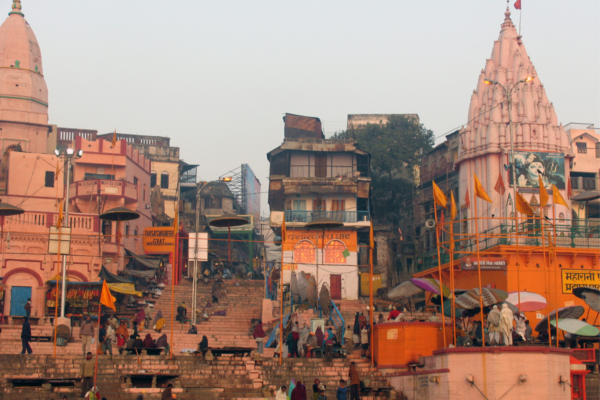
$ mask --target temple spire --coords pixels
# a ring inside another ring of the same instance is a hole
[[[21,12],[22,7],[21,4],[21,0],[13,0],[12,9],[12,11],[8,13],[10,14],[8,15],[17,14],[23,16],[25,15]]]

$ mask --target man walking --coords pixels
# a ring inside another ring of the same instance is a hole
[[[92,358],[92,353],[88,352],[86,356],[85,360],[83,360],[80,368],[80,373],[82,377],[81,392],[81,397],[83,398],[87,392],[91,389],[93,385],[94,371],[94,365],[95,367],[94,361]]]
[[[350,385],[350,400],[359,400],[359,396],[360,380],[359,374],[356,368],[355,362],[351,362],[350,367],[349,374],[351,387]]]
[[[85,357],[87,350],[87,346],[89,343],[91,351],[92,338],[93,338],[95,334],[94,325],[89,314],[86,319],[81,326],[79,336],[82,341],[82,348],[83,354]]]
[[[26,314],[27,319],[30,319],[32,306],[31,299],[32,298],[28,298],[28,300],[24,307]]]
[[[332,362],[333,352],[333,343],[334,335],[330,326],[327,331],[327,336],[325,342],[325,362]]]
[[[22,341],[22,350],[21,354],[25,354],[26,351],[28,354],[32,354],[32,350],[29,344],[31,340],[31,331],[30,324],[28,318],[25,318],[25,320],[22,327],[21,337]]]

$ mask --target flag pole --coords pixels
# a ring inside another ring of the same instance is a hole
[[[554,252],[553,263],[554,269],[553,267],[555,282],[555,312],[558,320],[558,294],[557,286],[559,282],[558,272],[556,268],[556,255],[557,257],[556,250],[557,245],[556,230],[555,204],[554,198],[552,203],[553,215],[553,224],[554,246]],[[558,334],[557,333],[556,344],[557,349],[559,346]],[[558,328],[558,321],[557,322],[557,330]]]
[[[57,275],[56,283],[55,304],[54,329],[54,350],[53,348],[54,354],[54,359],[56,359],[56,349],[57,329],[58,307],[58,295],[59,281],[61,281],[59,272]],[[60,253],[61,236],[62,220],[61,222],[62,198],[59,202],[59,212],[57,217],[58,235],[58,240],[57,263],[57,272],[60,267],[60,261],[61,251]]]
[[[484,312],[482,298],[481,268],[480,256],[479,235],[478,223],[477,200],[477,190],[474,190],[474,203],[475,225],[476,239],[477,265],[478,276],[479,294],[480,311],[482,328],[482,347],[485,347],[485,336],[483,331],[484,323],[484,318],[483,316]]]
[[[441,263],[440,248],[440,229],[438,225],[437,209],[437,205],[434,199],[434,215],[436,226],[436,243],[438,263],[438,267],[440,286],[441,311],[442,315],[441,314],[442,328],[444,348],[447,348],[447,343],[445,325],[444,302],[443,290],[442,273]],[[442,211],[443,214],[443,208]]]
[[[283,226],[282,230],[281,239],[281,253],[280,276],[280,322],[279,326],[280,330],[279,345],[279,365],[283,364],[282,363],[283,343],[283,309],[284,305],[283,280],[283,274],[284,252],[284,246],[286,233],[285,230],[285,213],[284,213],[282,225]],[[318,282],[317,285],[318,288]]]
[[[98,355],[99,357],[98,351],[98,347],[100,347],[99,335],[101,323],[100,321],[101,315],[101,308],[102,304],[101,299],[99,299],[98,316],[98,336],[96,354],[95,364],[94,377],[94,387],[96,386],[97,380],[98,360]],[[104,284],[104,279],[103,281],[103,286]]]
[[[451,298],[451,316],[453,327],[453,333],[454,345],[456,346],[457,342],[456,333],[456,324],[455,301],[455,289],[454,284],[455,286],[454,277],[454,247],[453,220],[451,216],[450,221],[450,239],[451,237],[450,246],[450,272]]]
[[[517,199],[515,198],[515,224],[516,240],[515,238],[516,244],[516,256],[517,278],[517,288],[518,306],[519,314],[521,311],[521,301],[520,278],[520,267],[519,244],[519,223],[518,212],[516,209],[516,203]],[[516,185],[516,181],[512,184]]]
[[[370,234],[371,236],[369,253],[370,273],[369,285],[370,299],[370,308],[369,319],[370,317],[369,326],[371,327],[370,332],[370,341],[369,341],[371,352],[371,365],[373,368],[374,362],[374,352],[373,339],[374,335],[373,324],[374,320],[373,319],[373,272],[373,254],[374,236],[374,232],[373,221],[371,221],[371,230]],[[342,325],[342,331],[344,328]]]

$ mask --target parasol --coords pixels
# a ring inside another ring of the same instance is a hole
[[[538,294],[529,292],[522,291],[520,294],[520,301],[521,299],[520,310],[523,312],[532,312],[541,310],[545,308],[547,304],[546,299],[542,296]],[[506,302],[515,306],[518,310],[519,306],[519,292],[510,292],[508,298],[507,296]]]
[[[440,284],[439,280],[430,278],[412,278],[410,281],[417,286],[422,289],[431,293],[440,294]],[[451,291],[447,286],[442,284],[443,292],[443,297],[448,299],[451,295]]]
[[[451,312],[452,308],[451,299],[445,299],[444,302],[444,314],[445,316],[450,318],[452,317]],[[467,314],[467,310],[460,308],[455,308],[455,317],[457,318],[461,318]],[[472,316],[477,314],[480,312],[480,308],[478,307],[472,310],[469,310],[469,316]]]
[[[586,304],[588,304],[591,309],[595,311],[600,313],[600,290],[590,287],[580,287],[573,289],[573,294],[578,297],[584,300]]]
[[[249,221],[246,219],[237,215],[228,213],[224,213],[224,214],[212,220],[208,223],[209,226],[221,228],[228,227],[228,261],[231,261],[231,227],[237,227],[249,224]]]
[[[591,325],[578,319],[564,318],[566,319],[558,319],[558,328],[566,332],[580,336],[596,336],[600,335],[600,330],[594,326]],[[556,320],[551,320],[551,325],[556,327]]]
[[[479,298],[480,296],[479,288],[475,288],[470,290],[469,290],[456,298],[455,303],[458,307],[469,309],[473,309],[480,306]],[[484,307],[489,306],[503,302],[508,297],[508,293],[498,289],[486,288],[482,288],[482,303]]]
[[[580,306],[571,306],[558,309],[558,319],[577,319],[584,314],[584,307]],[[536,325],[535,330],[537,332],[548,331],[548,316],[543,319]],[[556,311],[552,311],[550,314],[550,318],[554,320],[555,319]]]
[[[388,299],[400,299],[412,296],[423,292],[423,289],[422,289],[410,281],[406,281],[397,285],[389,291],[387,295]]]

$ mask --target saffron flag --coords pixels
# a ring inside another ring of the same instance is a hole
[[[516,207],[517,211],[521,213],[529,216],[533,216],[535,214],[534,213],[530,205],[524,197],[518,192],[516,192]]]
[[[502,174],[500,171],[498,178],[498,179],[494,188],[494,190],[500,194],[500,195],[504,195],[505,191],[505,187],[502,176]]]
[[[521,10],[521,0],[517,0],[514,4],[515,9]]]
[[[493,203],[484,189],[477,176],[475,175],[474,174],[475,192],[476,196],[482,199],[483,200],[490,202],[488,203]]]
[[[444,212],[442,209],[440,216],[439,224],[440,225],[436,224],[436,231],[438,239],[439,241],[440,233],[442,233],[443,227],[445,223],[445,219]]]
[[[58,180],[60,173],[59,162],[57,159],[57,165],[55,175],[55,181],[59,181]]]
[[[103,279],[103,283],[100,301],[101,304],[116,311],[116,308],[114,303],[116,299],[113,297],[108,286],[105,279],[104,281]]]
[[[116,145],[117,139],[117,133],[115,128],[111,144],[112,148],[114,149]]]
[[[539,175],[539,187],[540,203],[540,207],[544,208],[549,199],[549,196],[545,187],[542,180],[541,175]]]
[[[567,203],[564,199],[560,193],[558,189],[555,185],[552,185],[553,195],[553,201],[555,205],[558,204],[562,205],[568,208],[570,208]]]
[[[447,208],[447,197],[435,183],[436,182],[432,181],[434,203],[439,205],[444,208]]]
[[[567,185],[567,198],[570,199],[571,199],[572,195],[572,189],[571,185],[570,178],[568,178]]]
[[[450,208],[451,221],[454,221],[456,218],[457,213],[457,209],[453,194],[453,191],[451,191],[451,210]]]
[[[371,250],[373,250],[375,246],[374,239],[373,223],[371,220],[370,239],[370,246]]]
[[[465,199],[465,203],[468,209],[470,209],[470,198],[468,189],[467,187]]]

